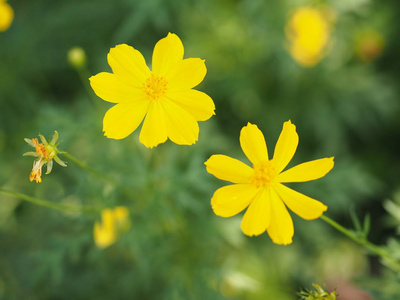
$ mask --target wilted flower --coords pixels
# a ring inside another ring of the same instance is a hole
[[[286,34],[290,42],[289,50],[292,56],[296,61],[296,62],[305,67],[311,67],[318,63],[326,54],[330,36],[331,27],[331,23],[326,9],[321,9],[309,7],[301,7],[294,12],[286,28]]]
[[[113,73],[102,72],[90,78],[90,83],[95,93],[103,100],[117,104],[108,110],[103,121],[103,130],[106,137],[116,139],[123,139],[132,133],[143,122],[139,138],[140,142],[151,148],[169,139],[179,145],[189,145],[194,143],[198,140],[199,128],[197,121],[204,121],[210,118],[214,113],[215,107],[213,101],[208,95],[192,88],[201,83],[207,72],[204,60],[197,58],[191,58],[183,59],[184,49],[182,42],[177,35],[169,33],[167,37],[160,40],[154,48],[152,62],[152,72],[148,67],[141,53],[132,47],[125,44],[119,45],[111,49],[108,55],[108,61]]]
[[[58,144],[57,142],[58,138],[58,133],[56,130],[49,144],[43,135],[39,134],[39,137],[42,143],[39,143],[38,138],[29,139],[27,138],[23,139],[31,146],[35,148],[35,152],[29,152],[22,154],[25,156],[32,156],[37,157],[33,164],[33,168],[31,173],[29,177],[30,181],[34,180],[38,183],[43,182],[41,177],[42,173],[42,168],[45,164],[47,167],[46,175],[51,172],[53,165],[53,158],[60,166],[66,167],[66,164],[56,155],[62,152],[57,148]]]
[[[224,155],[213,155],[205,163],[208,172],[220,179],[236,183],[221,188],[216,191],[211,199],[211,203],[214,213],[222,217],[232,217],[247,208],[242,220],[241,226],[243,233],[249,236],[259,235],[267,231],[273,242],[277,244],[291,244],[294,231],[292,219],[286,207],[304,219],[311,220],[320,217],[327,208],[327,206],[316,200],[286,187],[283,183],[308,181],[320,178],[327,174],[334,166],[333,157],[320,159],[303,163],[283,172],[296,152],[298,141],[298,137],[295,125],[288,121],[284,123],[282,131],[276,145],[273,158],[269,159],[266,142],[262,133],[257,126],[249,123],[241,130],[240,143],[244,153],[253,164],[252,168],[242,162]]]
[[[0,0],[0,31],[6,31],[10,26],[13,20],[14,16],[14,12],[12,8],[6,1],[7,0]]]
[[[128,231],[131,225],[129,218],[129,210],[123,206],[119,206],[112,209],[107,208],[102,210],[101,215],[101,223],[96,222],[94,226],[94,232],[93,230],[95,244],[100,248],[105,248],[115,243],[120,235],[124,232]]]

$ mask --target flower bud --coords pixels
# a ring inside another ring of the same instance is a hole
[[[86,64],[86,55],[84,50],[80,47],[72,47],[68,52],[67,57],[69,62],[72,66],[76,68],[80,68]]]

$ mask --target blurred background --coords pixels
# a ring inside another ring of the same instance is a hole
[[[204,162],[213,154],[224,154],[248,162],[239,146],[239,131],[248,122],[255,124],[263,131],[271,152],[285,121],[290,120],[296,125],[300,140],[296,155],[289,166],[314,159],[335,156],[335,167],[328,175],[317,181],[294,185],[295,189],[328,205],[326,215],[352,229],[351,212],[361,219],[368,213],[371,217],[370,241],[387,246],[390,252],[400,254],[398,235],[400,194],[399,171],[400,113],[400,24],[397,19],[400,8],[400,1],[346,0],[316,1],[289,0],[279,1],[247,0],[146,0],[100,0],[38,1],[8,0],[15,14],[10,28],[0,33],[0,189],[15,191],[56,203],[105,207],[126,206],[130,212],[131,227],[116,243],[104,249],[96,246],[93,239],[93,225],[101,220],[100,213],[66,213],[35,205],[0,193],[0,299],[298,299],[297,292],[316,283],[338,289],[339,299],[400,299],[398,279],[374,257],[320,220],[306,221],[292,214],[295,226],[293,244],[286,246],[274,245],[267,234],[250,238],[241,233],[240,226],[242,214],[226,219],[214,215],[209,203],[214,191],[225,184],[206,172]],[[205,58],[208,71],[206,78],[197,88],[211,96],[216,104],[216,115],[201,124],[199,140],[194,146],[178,146],[169,141],[153,149],[146,149],[138,140],[139,130],[124,140],[109,140],[102,134],[102,119],[110,104],[96,97],[88,85],[88,77],[110,69],[107,63],[107,53],[114,45],[125,43],[139,49],[150,65],[153,46],[169,32],[177,33],[185,47],[185,57]],[[60,155],[68,164],[67,169],[55,164],[51,174],[44,176],[41,184],[28,181],[33,159],[21,155],[32,150],[23,138],[35,138],[40,133],[49,138],[56,129],[62,141],[59,147],[95,169],[117,179],[116,184],[87,173]],[[86,53],[86,65],[74,69],[66,56],[72,47],[81,47]]]

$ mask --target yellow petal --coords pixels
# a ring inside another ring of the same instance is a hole
[[[102,210],[101,215],[102,222],[100,223],[96,222],[94,228],[94,240],[96,244],[99,248],[105,248],[113,244],[116,240],[115,222],[114,217],[113,211],[107,208]]]
[[[299,139],[297,134],[295,125],[290,121],[285,122],[274,151],[273,162],[275,166],[277,172],[279,173],[285,168],[292,158],[296,151]]]
[[[103,72],[89,78],[91,86],[97,96],[106,101],[114,103],[118,103],[129,102],[142,99],[145,97],[143,90],[124,83],[118,80],[118,79],[115,75],[110,73]]]
[[[236,184],[232,185],[229,185],[218,189],[214,194],[211,201],[212,208],[215,214],[222,217],[229,217],[233,216],[237,214],[246,208],[258,192],[259,190],[254,186],[250,184]]]
[[[103,209],[101,213],[102,224],[102,228],[108,230],[110,230],[114,228],[115,221],[114,219],[113,210],[108,208],[104,209]]]
[[[320,217],[323,213],[323,212],[327,210],[327,206],[320,202],[305,195],[291,189],[281,184],[274,185],[274,187],[281,198],[288,207],[288,208],[301,217],[307,220],[312,220]]]
[[[94,226],[94,230],[93,232],[94,236],[94,240],[97,247],[101,248],[105,248],[113,244],[116,240],[115,232],[111,230],[105,230],[97,221]]]
[[[129,211],[127,207],[123,206],[118,206],[114,208],[114,216],[117,221],[123,221],[127,219],[128,219],[129,215]]]
[[[250,204],[242,219],[241,228],[244,234],[251,236],[255,235],[256,236],[264,233],[269,225],[270,221],[270,202],[269,189],[260,189],[258,196],[257,194]]]
[[[269,235],[274,243],[282,245],[286,245],[292,243],[292,239],[294,232],[293,221],[283,202],[279,197],[274,189],[275,188],[271,188],[270,198],[271,204],[271,220],[268,228],[267,229]]]
[[[167,96],[168,99],[176,103],[191,114],[197,121],[204,121],[210,118],[214,114],[215,106],[213,100],[206,94],[202,92],[191,89],[186,90],[176,91],[168,91]]]
[[[118,139],[122,139],[126,137],[132,133],[140,124],[144,118],[149,106],[149,101],[145,100],[136,101],[127,103],[121,103],[114,106],[107,111],[103,120],[103,130],[105,135],[109,138]]]
[[[157,42],[154,49],[153,53],[152,62],[152,71],[160,76],[164,76],[177,64],[183,59],[184,52],[184,48],[182,43],[178,36],[174,34],[169,33],[166,37]]]
[[[248,123],[247,126],[243,127],[240,134],[240,141],[241,147],[243,151],[247,157],[253,164],[257,164],[261,161],[268,161],[268,156],[267,147],[264,136],[257,126],[250,123]]]
[[[132,47],[125,44],[121,44],[111,49],[108,55],[108,62],[114,73],[120,81],[128,85],[138,88],[142,88],[143,84],[151,73],[145,62],[145,60],[140,52]]]
[[[14,12],[12,8],[8,3],[4,2],[0,2],[0,31],[6,31],[10,26],[13,20],[14,16]]]
[[[148,112],[143,124],[139,138],[140,142],[150,149],[166,141],[168,136],[167,133],[166,118],[165,113],[159,101],[151,101]]]
[[[325,158],[311,161],[300,164],[288,170],[283,172],[277,176],[276,181],[279,182],[301,182],[314,180],[320,178],[324,176],[333,168],[334,164],[333,157],[329,158]]]
[[[190,89],[198,85],[204,78],[207,72],[205,61],[198,58],[189,58],[183,60],[174,66],[166,76],[166,77],[169,82],[169,90],[175,90]]]
[[[205,163],[208,172],[218,178],[222,180],[229,181],[235,183],[250,183],[249,179],[253,172],[253,169],[240,161],[224,155],[212,155]]]
[[[163,99],[161,102],[165,115],[167,129],[167,133],[170,140],[177,144],[182,145],[189,145],[194,144],[198,140],[199,128],[198,124],[194,117],[185,110],[178,105],[173,102],[166,99]]]

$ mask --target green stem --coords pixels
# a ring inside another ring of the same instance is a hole
[[[93,213],[97,213],[101,210],[100,209],[92,206],[78,206],[63,204],[55,203],[47,201],[20,193],[15,192],[2,189],[0,189],[0,193],[14,197],[34,204],[45,207],[65,212],[80,212]]]
[[[90,86],[89,81],[90,73],[86,65],[82,65],[84,66],[76,67],[75,66],[75,70],[76,70],[81,81],[83,86],[84,86],[85,90],[93,105],[98,109],[100,108],[98,98],[96,98],[93,91]]]
[[[373,253],[379,256],[388,262],[394,271],[400,272],[400,262],[396,259],[391,256],[386,250],[379,246],[374,244],[369,241],[363,236],[358,235],[339,224],[335,221],[322,214],[321,219],[354,241],[365,247]]]
[[[102,179],[114,184],[116,183],[114,178],[111,177],[92,168],[88,166],[84,163],[80,161],[68,153],[63,151],[60,151],[59,153],[66,157],[68,160],[72,162],[79,167],[84,170]]]

